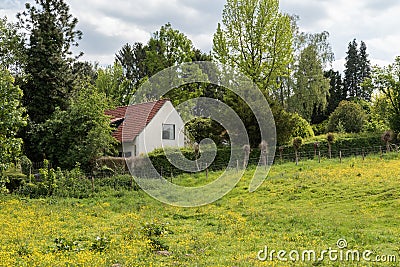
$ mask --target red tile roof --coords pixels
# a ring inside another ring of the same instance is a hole
[[[109,110],[105,111],[106,115],[110,116],[111,123],[115,123],[119,121],[122,121],[112,135],[120,142],[125,141],[133,141],[143,130],[149,123],[157,113],[164,104],[170,100],[166,99],[156,101],[137,104],[128,106],[118,107],[113,110]]]

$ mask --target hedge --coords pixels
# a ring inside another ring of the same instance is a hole
[[[148,154],[150,161],[151,159],[152,164],[157,171],[165,176],[174,175],[178,175],[186,172],[186,171],[179,169],[171,164],[162,149],[158,149]],[[217,148],[217,152],[214,160],[208,168],[208,170],[214,171],[224,169],[229,166],[228,165],[232,152],[230,147]],[[242,148],[238,148],[232,153],[233,157],[231,162],[233,165],[228,167],[235,168],[238,163],[240,167],[243,165],[244,153]],[[191,161],[195,161],[195,153],[193,149],[187,148],[183,148],[179,150],[185,158]],[[252,149],[249,156],[249,164],[257,164],[260,153],[259,149]],[[176,156],[180,152],[171,152],[170,157]],[[206,166],[199,166],[200,170]],[[207,151],[203,151],[203,153],[207,153]]]
[[[363,150],[368,154],[372,151],[377,152],[380,146],[385,149],[384,143],[382,142],[380,134],[335,134],[335,140],[332,146],[332,156],[336,158],[339,154],[339,150],[343,152],[343,156],[347,156],[354,153],[361,154]],[[148,154],[153,165],[157,171],[165,176],[182,174],[184,171],[177,168],[169,162],[163,150],[160,149]],[[319,146],[317,151],[321,151],[323,156],[327,156],[328,147],[328,143],[326,139],[326,134],[312,138],[306,139],[303,143],[299,150],[301,157],[314,158],[314,143],[318,142]],[[208,169],[211,170],[219,170],[224,169],[227,167],[231,154],[231,150],[228,146],[222,148],[218,148],[216,157]],[[256,148],[251,150],[249,158],[249,164],[254,165],[258,164],[260,155],[260,150]],[[295,157],[295,152],[292,144],[284,146],[283,150],[283,154],[287,156],[291,159]],[[194,161],[195,157],[194,150],[187,148],[179,149],[187,159]],[[238,161],[241,168],[242,167],[244,155],[243,149],[239,148],[237,155],[233,160],[234,164]],[[280,154],[279,147],[277,147],[275,155],[275,161],[279,160]],[[229,166],[233,168],[237,166]]]
[[[371,152],[370,148],[374,147],[376,153],[380,146],[385,150],[385,146],[381,139],[381,134],[335,134],[335,140],[332,146],[332,156],[336,158],[341,150],[344,157],[356,153],[360,155],[364,148],[366,154]],[[156,170],[165,177],[173,175],[178,175],[187,172],[172,165],[166,155],[163,149],[158,149],[148,154],[149,159]],[[103,157],[97,161],[98,168],[94,174],[100,177],[109,175],[111,176],[123,172],[127,172],[127,167],[124,158]],[[311,138],[305,139],[299,150],[301,158],[314,158],[314,143],[319,142],[318,151],[321,151],[322,156],[327,156],[328,146],[325,134]],[[207,170],[213,171],[228,168],[228,163],[231,156],[231,147],[219,147],[217,151],[216,157]],[[145,166],[143,157],[131,158],[131,164],[135,165],[134,171],[134,175],[141,176],[149,175],[149,169]],[[171,157],[182,155],[187,159],[191,161],[195,161],[195,152],[193,148],[181,148],[179,153],[175,150],[169,151]],[[233,154],[231,168],[236,168],[237,162],[242,168],[244,157],[244,152],[242,148],[236,148]],[[255,165],[259,163],[260,151],[257,147],[251,150],[249,157],[249,165]],[[283,153],[285,160],[294,160],[295,156],[295,152],[292,144],[283,147]],[[275,155],[275,161],[279,161],[280,153],[278,146]],[[206,166],[199,166],[201,170]],[[206,149],[203,153],[207,153]]]

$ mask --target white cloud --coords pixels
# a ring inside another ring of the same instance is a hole
[[[210,51],[214,32],[217,24],[221,19],[225,0],[147,0],[143,1],[139,0],[67,0],[73,15],[79,19],[78,28],[82,30],[84,35],[80,47],[91,61],[97,57],[99,61],[112,63],[115,53],[126,43],[140,42],[146,43],[152,33],[156,31],[167,22],[171,22],[172,26],[184,33],[192,40],[195,46],[205,52]],[[393,62],[395,56],[399,55],[398,46],[400,42],[400,30],[398,26],[400,22],[400,1],[394,0],[280,0],[281,11],[291,14],[297,14],[301,17],[299,24],[302,30],[315,33],[327,30],[330,34],[329,40],[333,48],[337,60],[333,66],[342,71],[348,43],[356,38],[358,42],[362,40],[366,42],[371,62]],[[25,0],[0,0],[0,17],[7,15],[9,20],[15,21],[15,14],[24,9]]]
[[[358,44],[362,40],[366,43],[371,62],[378,64],[384,64],[388,62],[393,62],[394,58],[399,52],[397,48],[400,41],[400,30],[398,26],[400,22],[400,2],[396,0],[378,1],[380,0],[328,0],[324,1],[308,0],[303,1],[291,0],[280,0],[287,11],[300,15],[300,26],[302,30],[310,32],[319,32],[326,30],[331,34],[329,39],[335,53],[336,60],[333,65],[336,70],[343,71],[348,44],[356,37]]]
[[[341,73],[343,72],[345,68],[344,66],[345,62],[345,58],[343,58],[335,60],[332,64],[332,68],[337,71],[339,71]]]

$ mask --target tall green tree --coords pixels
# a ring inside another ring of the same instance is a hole
[[[291,17],[292,21],[293,41],[293,46],[295,57],[299,58],[302,51],[309,46],[313,45],[317,51],[318,57],[321,62],[324,69],[328,67],[333,61],[335,57],[328,39],[329,39],[329,32],[325,31],[318,33],[309,33],[300,31],[298,24],[299,17],[295,15]]]
[[[288,71],[288,65],[293,61],[292,39],[293,35],[292,30],[291,20],[289,16],[279,12],[279,0],[251,0],[247,1],[239,0],[227,0],[222,15],[222,24],[219,23],[213,39],[213,49],[212,54],[214,59],[222,64],[238,69],[252,80],[260,89],[268,99],[270,103],[274,102],[274,97],[280,89],[284,77],[290,75]],[[253,113],[245,102],[233,92],[226,90],[223,97],[224,102],[233,108],[243,122],[249,135],[249,139],[253,147],[257,146],[261,142],[260,137],[260,132],[257,121]],[[221,77],[221,79],[228,80],[234,80],[236,74],[225,71],[220,74],[227,77]]]
[[[0,67],[3,68],[8,69],[13,75],[17,75],[21,74],[24,60],[23,47],[23,38],[22,34],[18,33],[18,26],[15,24],[7,22],[7,18],[0,18]]]
[[[130,88],[131,94],[147,79],[159,72],[167,68],[179,65],[184,62],[209,60],[209,56],[194,48],[191,40],[184,34],[178,30],[173,28],[171,24],[167,23],[154,33],[146,45],[140,43],[136,43],[132,45],[126,44],[120,49],[116,55],[116,62],[122,65],[124,75],[131,84]],[[166,97],[170,98],[175,104],[188,99],[195,92],[196,97],[201,95],[205,85],[185,85],[169,93]],[[145,99],[152,99],[152,92],[148,92]],[[172,80],[179,77],[168,77]],[[196,72],[199,70],[190,70]]]
[[[346,92],[345,92],[343,84],[343,80],[341,74],[337,71],[330,69],[331,70],[325,72],[324,76],[330,80],[330,87],[329,92],[328,103],[326,111],[326,115],[328,116],[338,107],[339,103],[347,98]]]
[[[141,81],[145,77],[150,75],[147,73],[146,60],[146,47],[141,43],[137,42],[132,45],[126,44],[117,52],[116,56],[116,60],[123,68],[125,77],[132,82],[135,87],[138,87]]]
[[[344,82],[346,91],[348,96],[351,97],[355,97],[360,90],[359,89],[359,77],[358,75],[360,71],[359,70],[358,49],[358,45],[355,39],[353,41],[348,44],[348,48],[347,53],[344,74]]]
[[[184,62],[188,62],[192,61],[194,48],[192,42],[188,37],[178,30],[172,28],[171,24],[167,23],[152,35],[146,47],[146,58],[145,60],[148,77],[149,77],[166,68],[177,65]]]
[[[69,6],[62,0],[35,0],[35,6],[27,3],[25,11],[17,15],[23,29],[28,33],[29,39],[26,45],[25,54],[28,59],[25,68],[25,72],[28,76],[26,82],[20,85],[24,92],[24,104],[27,108],[28,113],[31,121],[35,123],[39,123],[43,122],[51,116],[57,106],[64,110],[67,105],[66,100],[73,89],[74,79],[71,65],[74,60],[72,57],[71,46],[77,46],[77,42],[81,37],[82,32],[75,30],[78,20],[71,15],[69,11]]]
[[[21,150],[22,140],[17,137],[17,133],[20,128],[26,125],[26,116],[24,115],[25,111],[21,104],[22,94],[22,90],[17,87],[14,83],[14,79],[9,72],[9,71],[0,66],[0,191],[5,191],[5,180],[3,176],[3,173],[16,158],[20,154]]]
[[[124,74],[123,67],[119,63],[115,62],[113,66],[109,66],[105,68],[100,68],[98,71],[97,78],[95,83],[97,88],[99,92],[105,94],[107,100],[114,106],[121,106],[128,105],[130,98],[134,92],[131,85],[131,81],[126,78]]]
[[[48,159],[56,165],[65,168],[73,168],[78,161],[86,171],[91,170],[94,166],[96,159],[106,154],[112,154],[115,141],[112,135],[112,130],[109,119],[103,112],[110,107],[106,101],[103,101],[106,97],[104,93],[99,93],[95,87],[89,84],[80,85],[80,89],[69,100],[68,107],[65,111],[57,108],[52,117],[42,124],[40,146]]]
[[[370,63],[367,52],[366,44],[362,41],[359,50],[358,45],[355,38],[353,41],[349,43],[348,48],[346,59],[344,74],[344,81],[345,89],[349,98],[358,98],[370,101],[373,89],[365,86],[361,86],[365,79],[370,77],[371,68]]]
[[[374,87],[374,88],[379,89],[381,93],[385,95],[389,103],[389,122],[392,129],[400,133],[400,57],[396,57],[395,62],[390,64],[386,67],[374,67],[372,71],[371,78],[365,82]]]
[[[292,51],[292,34],[291,21],[289,16],[279,12],[279,0],[227,0],[222,15],[222,24],[218,25],[213,41],[213,55],[220,63],[229,65],[233,67],[238,67],[241,71],[252,79],[264,93],[267,96],[279,89],[280,85],[280,78],[287,75],[287,65],[293,60]]]
[[[291,109],[297,112],[305,119],[309,122],[311,122],[312,116],[315,108],[325,109],[327,104],[327,97],[329,94],[329,80],[324,77],[323,67],[316,48],[314,45],[310,45],[301,52],[299,62],[294,73],[295,85],[293,89],[293,95],[289,100]]]
[[[372,96],[373,88],[362,84],[365,80],[371,77],[371,64],[369,59],[368,58],[367,48],[365,42],[361,41],[358,55],[359,61],[359,77],[361,86],[360,97],[361,98],[367,101],[370,101]]]

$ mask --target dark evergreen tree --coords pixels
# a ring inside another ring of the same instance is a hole
[[[31,121],[35,123],[42,123],[51,116],[56,107],[66,108],[67,99],[73,88],[75,77],[72,72],[72,63],[76,59],[72,58],[71,46],[77,46],[77,42],[81,37],[82,32],[75,30],[78,20],[70,15],[69,10],[69,6],[62,0],[35,0],[36,5],[26,4],[26,10],[17,15],[23,28],[29,33],[29,41],[26,48],[27,63],[25,68],[25,72],[28,76],[27,81],[20,86],[24,92],[24,104],[27,108],[28,113]]]
[[[361,42],[358,56],[359,60],[359,75],[360,81],[361,83],[365,81],[367,79],[371,77],[371,65],[369,60],[368,57],[366,44],[362,41]],[[360,97],[365,100],[370,101],[373,89],[372,87],[366,85],[362,85],[361,88]]]
[[[339,71],[335,71],[332,69],[330,70],[325,72],[325,77],[329,78],[330,80],[330,87],[329,91],[328,104],[326,112],[328,117],[335,109],[336,109],[341,101],[346,99],[347,96],[345,91],[342,77]]]
[[[348,48],[346,59],[344,74],[345,75],[344,79],[344,83],[345,89],[347,96],[352,97],[356,97],[359,90],[358,88],[359,86],[359,74],[358,45],[355,38],[354,40],[353,40],[353,41],[349,43]]]
[[[22,81],[20,86],[24,93],[23,102],[29,116],[29,122],[27,127],[21,134],[24,140],[24,147],[26,155],[34,161],[42,161],[45,152],[40,149],[39,142],[42,137],[42,124],[49,119],[57,108],[64,110],[68,107],[68,100],[75,87],[77,79],[77,74],[73,72],[73,64],[77,58],[72,56],[71,46],[78,46],[77,42],[81,37],[82,33],[78,30],[75,30],[78,20],[69,13],[69,6],[62,0],[36,0],[34,5],[27,3],[25,12],[17,14],[21,27],[27,34],[28,38],[24,51],[25,56],[27,60],[24,68],[27,78]]]
[[[98,75],[97,71],[98,67],[98,63],[93,64],[89,62],[85,61],[86,62],[78,61],[73,64],[72,71],[73,75],[76,75],[77,79],[79,79],[83,81],[89,81],[93,86],[95,83]]]
[[[322,109],[320,105],[316,105],[313,113],[311,123],[316,124],[320,123],[328,119],[330,115],[338,106],[341,101],[347,98],[346,92],[344,89],[343,80],[341,74],[337,71],[330,69],[329,71],[325,71],[324,74],[325,78],[329,79],[330,86],[329,89],[329,94],[327,97],[327,105],[326,109]]]
[[[356,98],[363,99],[369,101],[371,98],[372,90],[373,89],[367,86],[362,86],[365,79],[370,77],[371,69],[370,61],[368,59],[368,55],[366,51],[366,47],[365,42],[361,41],[360,49],[358,49],[358,45],[355,38],[353,41],[349,43],[346,60],[344,75],[345,73],[344,82],[345,90],[348,97],[352,98]]]
[[[139,85],[141,80],[148,75],[147,70],[145,63],[146,57],[146,47],[141,43],[137,42],[132,45],[128,44],[128,43],[124,45],[121,49],[116,55],[116,61],[123,67],[125,78],[131,81],[136,88]]]

